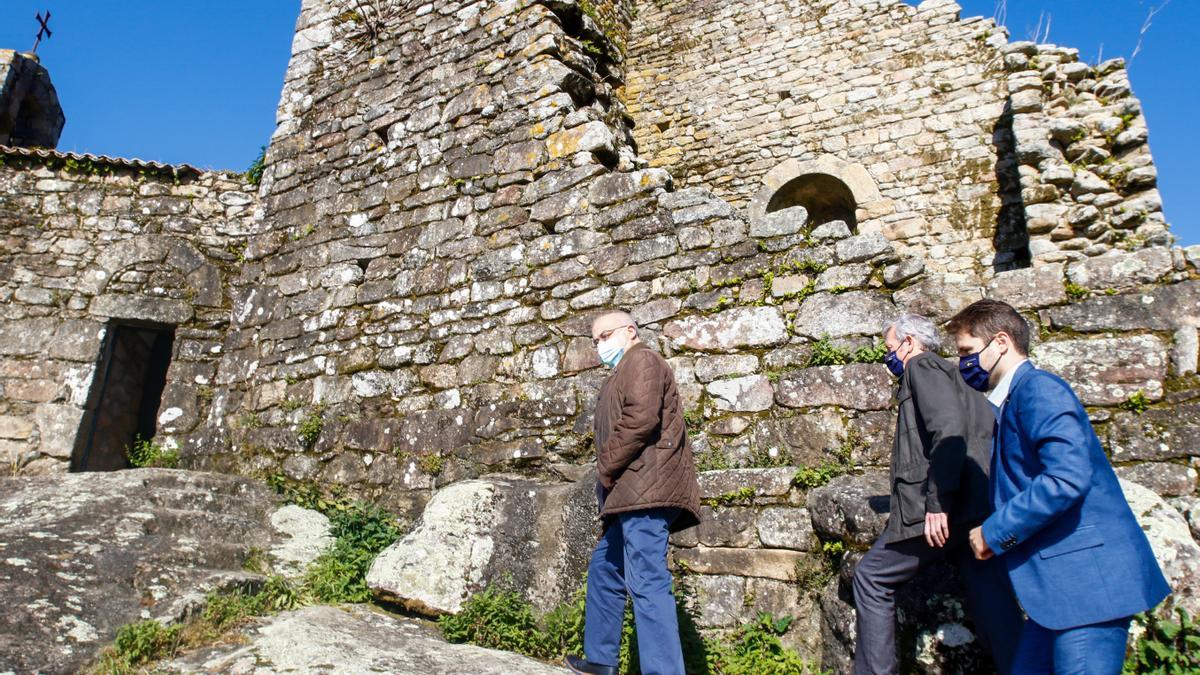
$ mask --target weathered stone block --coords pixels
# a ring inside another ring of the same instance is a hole
[[[1114,461],[1121,462],[1134,460],[1151,461],[1184,458],[1197,453],[1200,443],[1200,403],[1187,403],[1167,408],[1149,409],[1140,415],[1129,412],[1117,412],[1109,425],[1108,446]]]
[[[806,551],[811,549],[815,541],[811,517],[806,508],[769,507],[762,510],[759,514],[756,526],[759,540],[764,547],[773,548],[783,548]]]
[[[794,206],[765,214],[756,221],[750,223],[750,236],[760,238],[774,237],[795,234],[803,230],[808,221],[808,211],[802,206]]]
[[[868,261],[884,256],[891,255],[894,251],[891,243],[882,233],[873,233],[855,236],[837,241],[836,250],[838,261],[843,264],[848,263]]]
[[[589,152],[609,155],[615,152],[616,139],[608,125],[600,121],[592,121],[579,126],[552,134],[545,140],[549,156],[553,159],[572,155],[578,152]]]
[[[896,309],[883,294],[865,291],[854,291],[840,294],[822,293],[811,296],[805,300],[794,322],[794,329],[797,334],[816,339],[827,337],[842,337],[852,335],[873,335],[880,331],[884,322],[895,314]]]
[[[700,574],[713,575],[734,575],[744,577],[756,577],[788,581],[795,580],[795,565],[804,557],[804,553],[780,549],[752,549],[697,547],[673,550],[672,559],[675,564],[684,563],[689,570]]]
[[[791,491],[791,481],[795,473],[795,468],[782,468],[758,469],[730,469],[702,472],[698,476],[701,498],[712,499],[724,494],[735,492],[747,486],[753,487],[759,496],[772,497],[786,496]]]
[[[1188,281],[1158,288],[1150,292],[1113,296],[1103,295],[1095,296],[1083,301],[1046,310],[1045,314],[1052,326],[1082,332],[1121,331],[1135,329],[1145,329],[1161,331],[1175,330],[1179,325],[1195,325],[1200,322],[1200,281]]]
[[[1099,290],[1115,289],[1119,290],[1156,281],[1173,269],[1173,262],[1170,250],[1165,247],[1150,247],[1130,253],[1116,251],[1100,257],[1090,258],[1071,264],[1066,273],[1071,281],[1085,288]]]
[[[1137,335],[1121,338],[1079,339],[1042,343],[1035,349],[1034,358],[1038,366],[1060,375],[1070,383],[1085,405],[1113,405],[1123,402],[1140,390],[1151,400],[1161,399],[1167,368],[1167,348],[1160,339],[1151,335]]]
[[[435,615],[458,611],[470,595],[508,574],[537,606],[548,610],[575,590],[590,553],[578,543],[594,539],[595,511],[594,482],[584,479],[573,485],[541,485],[517,478],[496,477],[483,480],[460,481],[440,490],[428,504],[417,526],[407,535],[380,554],[373,563],[365,581],[375,596],[402,603],[413,610]],[[544,542],[560,542],[548,547]]]
[[[744,347],[774,346],[786,342],[788,335],[782,318],[777,309],[771,307],[734,308],[708,317],[693,317],[669,323],[664,327],[663,335],[672,340],[676,346],[703,351],[730,351]]]
[[[1198,475],[1196,469],[1183,464],[1160,462],[1144,462],[1115,468],[1116,474],[1122,479],[1137,483],[1152,490],[1160,496],[1167,497],[1189,496],[1194,493]]]
[[[875,471],[860,475],[848,475],[835,478],[827,485],[811,490],[808,495],[807,507],[811,514],[816,532],[824,537],[845,541],[859,548],[868,548],[882,533],[887,521],[889,509],[890,484],[887,473]]]
[[[970,280],[948,280],[945,276],[931,277],[898,291],[893,296],[893,300],[900,312],[921,314],[938,323],[949,320],[953,315],[966,306],[982,297],[982,289]]]
[[[1067,298],[1063,277],[1063,266],[1060,262],[1046,265],[998,273],[987,288],[986,297],[1002,300],[1018,309],[1037,308],[1067,303]]]
[[[754,412],[766,410],[772,406],[774,398],[774,390],[768,379],[760,374],[715,381],[708,384],[707,390],[719,410],[743,412]]]
[[[812,367],[790,373],[777,383],[776,400],[782,405],[794,408],[803,408],[829,405],[858,410],[882,410],[891,407],[893,383],[892,378],[884,366],[876,364],[852,364],[843,366]]]

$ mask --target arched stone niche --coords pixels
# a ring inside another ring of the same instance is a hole
[[[748,207],[748,214],[752,222],[762,218],[765,214],[785,208],[800,205],[808,209],[812,224],[819,224],[833,220],[844,220],[853,230],[857,224],[857,211],[869,203],[878,202],[881,198],[878,188],[863,165],[850,163],[833,156],[826,155],[807,161],[789,159],[768,172],[763,179],[763,186],[755,195]]]

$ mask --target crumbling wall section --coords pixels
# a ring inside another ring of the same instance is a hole
[[[0,376],[0,466],[5,473],[45,473],[66,471],[85,431],[81,428],[85,412],[97,405],[97,366],[107,332],[115,322],[176,327],[175,347],[158,420],[158,442],[167,444],[196,427],[213,397],[213,382],[224,329],[229,323],[230,301],[226,285],[239,263],[254,205],[253,189],[238,177],[191,171],[180,173],[166,167],[86,159],[80,156],[11,151],[0,154]]]

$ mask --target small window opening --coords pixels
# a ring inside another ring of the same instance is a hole
[[[795,206],[803,206],[808,211],[810,224],[814,226],[837,220],[844,221],[852,230],[856,230],[856,202],[850,189],[844,182],[830,175],[813,173],[800,176],[789,181],[779,188],[771,198],[765,211],[769,213]]]

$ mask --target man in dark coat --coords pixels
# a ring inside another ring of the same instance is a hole
[[[669,533],[690,527],[699,521],[699,490],[692,452],[683,419],[683,410],[673,373],[664,359],[639,340],[637,325],[628,313],[611,311],[593,320],[592,339],[602,363],[613,371],[601,386],[595,407],[594,428],[599,480],[597,491],[604,531],[594,550],[588,570],[584,646],[586,659],[568,655],[565,663],[575,673],[615,675],[618,665],[621,630],[627,594],[633,598],[641,672],[645,675],[683,675],[684,667],[670,572],[666,560]]]
[[[988,469],[995,417],[986,398],[966,385],[956,367],[936,354],[940,341],[936,326],[926,317],[906,313],[884,327],[887,368],[899,378],[899,407],[891,463],[890,515],[883,534],[856,567],[853,585],[857,622],[854,673],[897,673],[895,640],[895,590],[916,575],[923,565],[947,555],[959,565],[966,583],[968,602],[981,642],[989,648],[1001,674],[1009,672],[1022,617],[1002,567],[975,560],[967,543],[968,531],[988,517]]]

